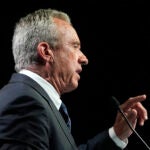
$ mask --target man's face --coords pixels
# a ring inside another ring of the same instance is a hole
[[[57,20],[59,21],[58,26],[59,30],[61,34],[60,33],[61,38],[62,36],[59,49],[55,51],[54,52],[55,71],[57,79],[54,80],[57,81],[57,85],[62,93],[68,92],[73,90],[77,88],[78,86],[78,81],[80,80],[80,76],[79,74],[82,70],[82,65],[84,64],[88,64],[88,60],[85,55],[81,52],[80,47],[80,41],[78,36],[76,32],[72,26],[65,22],[61,20]]]

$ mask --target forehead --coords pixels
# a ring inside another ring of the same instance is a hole
[[[77,42],[80,43],[80,41],[78,35],[76,31],[71,24],[63,20],[56,18],[54,18],[54,22],[55,22],[58,28],[58,29],[63,37],[64,41],[66,39],[70,40],[69,39]]]

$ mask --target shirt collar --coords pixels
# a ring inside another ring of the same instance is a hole
[[[53,84],[51,84],[37,74],[31,71],[24,69],[22,70],[18,73],[24,74],[28,76],[38,83],[45,91],[49,96],[50,98],[53,102],[57,109],[59,109],[62,102],[58,93],[52,85]]]

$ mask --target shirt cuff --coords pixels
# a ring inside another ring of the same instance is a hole
[[[119,139],[119,136],[118,138],[115,132],[113,127],[112,127],[110,128],[109,129],[109,134],[110,138],[114,141],[116,145],[122,149],[123,149],[127,146],[128,142],[128,139],[122,140]]]

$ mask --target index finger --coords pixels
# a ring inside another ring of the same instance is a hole
[[[144,93],[143,95],[139,95],[134,97],[131,97],[124,103],[123,104],[121,107],[123,108],[121,109],[128,109],[132,107],[133,105],[139,102],[141,102],[145,100],[146,99],[146,95]]]

